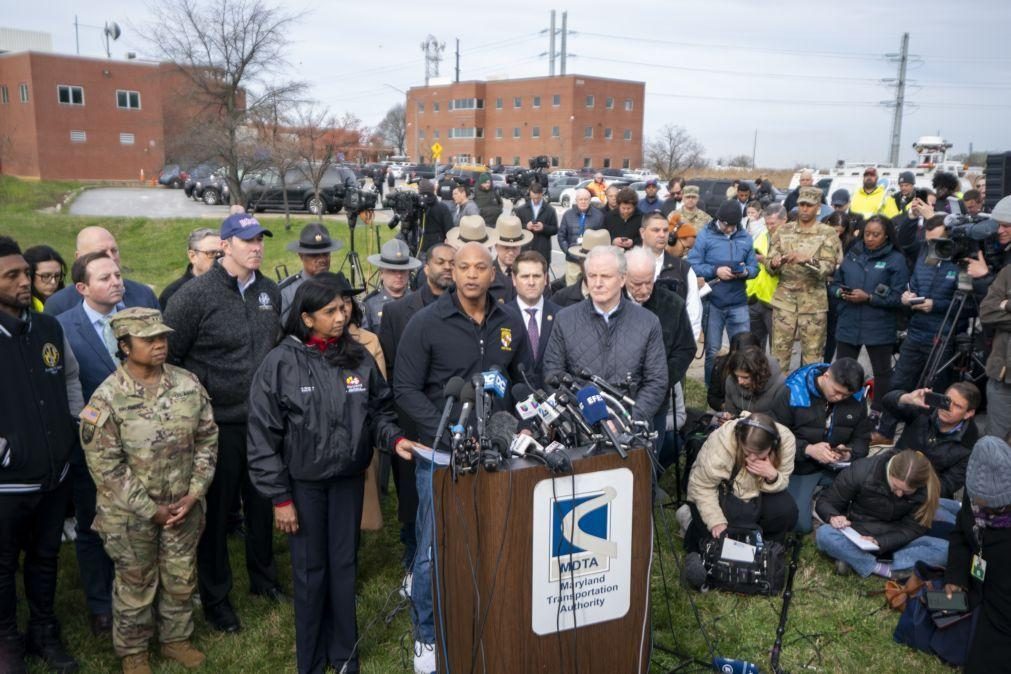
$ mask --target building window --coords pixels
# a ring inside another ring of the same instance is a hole
[[[604,136],[605,140],[611,140],[613,137],[612,129],[610,128],[605,128],[604,132]]]
[[[84,143],[87,139],[85,131],[81,130],[71,130],[70,133],[70,139],[72,143]]]
[[[71,105],[84,106],[84,96],[83,87],[71,85],[58,85],[58,102],[62,105]]]
[[[559,157],[557,156],[552,156],[551,159],[551,166],[554,167],[558,167],[559,165]]]
[[[520,164],[520,157],[515,155],[512,159],[512,165],[517,166]]]
[[[19,94],[21,103],[27,103],[29,100],[29,91],[27,83],[21,83],[19,86]]]
[[[496,99],[496,109],[501,110],[503,107],[503,98],[499,97],[497,98]]]
[[[587,157],[584,157],[583,162],[583,168],[589,168],[592,166],[591,162],[591,158]]]
[[[614,108],[614,101],[613,97],[608,96],[606,99],[606,109],[610,110]]]
[[[633,100],[630,98],[626,98],[624,102],[624,107],[625,111],[632,111],[633,109]]]
[[[558,126],[553,126],[552,129],[552,137],[555,138],[559,138],[560,136],[560,127]]]
[[[440,103],[438,102],[432,102],[433,112],[439,112],[440,110]],[[452,109],[452,102],[450,102],[450,109]]]
[[[514,97],[514,108],[518,109],[522,107],[522,97]]]
[[[532,127],[531,136],[531,137],[536,139],[541,137],[540,136],[540,128],[536,126]]]
[[[135,145],[135,135],[132,133],[120,133],[120,145]]]
[[[420,130],[419,133],[419,139],[424,139],[425,137],[425,132],[424,130]]]
[[[496,156],[493,160],[493,165],[501,165],[502,163],[502,157],[500,156]]]
[[[559,94],[554,94],[552,98],[552,106],[554,107],[558,107],[560,106],[561,98]]]
[[[513,138],[518,140],[521,136],[521,131],[520,127],[514,127],[513,132]]]
[[[540,108],[541,106],[541,97],[539,96],[534,96],[532,102],[532,107],[535,108]]]
[[[628,141],[632,140],[632,133],[631,129],[626,129],[624,132],[624,140]]]
[[[603,168],[609,168],[611,167],[611,163],[610,158],[605,157],[603,160]]]
[[[629,169],[630,167],[630,161],[627,157],[622,160],[622,168],[625,169]]]
[[[503,138],[503,132],[502,128],[496,128],[495,136],[498,140],[499,139]]]
[[[140,93],[136,91],[117,90],[116,94],[117,98],[117,107],[125,109],[141,109],[141,104]]]
[[[584,138],[588,139],[592,139],[593,137],[593,126],[589,126],[584,128]]]
[[[454,99],[450,100],[448,109],[451,110],[478,109],[484,109],[484,103],[483,99],[473,98],[462,98],[460,99]]]
[[[420,113],[424,113],[425,109],[425,107],[424,103],[419,101],[417,104],[417,112]]]
[[[5,104],[9,104],[9,93],[8,88],[6,84],[0,86],[0,103]]]
[[[448,134],[448,138],[484,138],[483,128],[467,127],[465,128],[451,128]]]
[[[586,95],[586,100],[585,107],[588,108],[593,108],[595,103],[595,97],[592,95],[588,95],[587,97]]]
[[[440,138],[440,133],[438,129],[434,129],[436,130],[433,130],[433,138],[436,139]]]

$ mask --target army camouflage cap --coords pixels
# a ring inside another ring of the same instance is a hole
[[[136,337],[152,337],[173,332],[173,329],[163,323],[161,312],[155,309],[140,307],[133,307],[117,312],[109,322],[114,335],[117,339],[128,335]]]
[[[819,188],[811,186],[800,187],[797,203],[820,204],[822,199],[822,190]]]
[[[699,187],[695,185],[688,185],[683,188],[682,193],[682,197],[689,196],[699,196]]]

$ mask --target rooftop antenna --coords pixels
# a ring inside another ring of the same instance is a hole
[[[119,26],[116,22],[106,22],[104,28],[105,43],[106,49],[107,57],[111,59],[111,49],[110,42],[118,40],[121,35],[121,30]]]

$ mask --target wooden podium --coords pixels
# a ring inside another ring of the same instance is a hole
[[[497,472],[477,471],[454,480],[449,469],[441,468],[434,475],[434,506],[438,575],[433,574],[437,657],[440,673],[467,674],[472,672],[520,674],[580,672],[635,673],[648,671],[650,642],[649,595],[652,548],[651,465],[645,449],[632,450],[626,461],[613,451],[585,456],[582,449],[565,450],[572,458],[573,474],[552,474],[544,465],[519,458]]]

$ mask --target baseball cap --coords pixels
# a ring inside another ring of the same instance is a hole
[[[238,213],[229,216],[222,222],[220,230],[220,238],[223,240],[228,239],[234,236],[247,241],[252,239],[261,234],[272,238],[272,233],[263,227],[255,217],[247,213]]]
[[[831,196],[831,206],[839,206],[844,205],[850,202],[850,193],[845,188],[841,188],[834,191]]]
[[[875,167],[867,167],[863,173],[864,176],[871,175],[877,176],[877,171]]]
[[[645,182],[645,187],[658,187],[659,183],[657,179],[650,179],[646,181]]]

